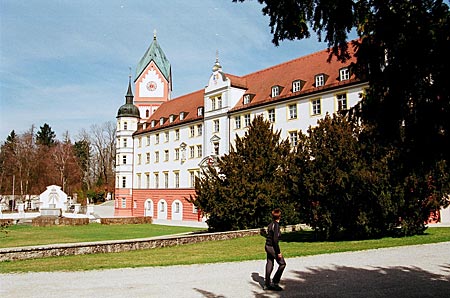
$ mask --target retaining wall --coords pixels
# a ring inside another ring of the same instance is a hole
[[[141,239],[106,241],[64,244],[57,244],[38,246],[7,248],[0,249],[0,262],[5,261],[23,260],[28,259],[47,257],[103,253],[122,252],[127,251],[180,245],[215,240],[224,240],[242,237],[262,234],[265,229],[254,229],[248,230],[213,233],[202,233],[183,235],[176,235]],[[285,227],[282,229],[287,232],[292,231],[301,230],[302,226],[297,225]]]

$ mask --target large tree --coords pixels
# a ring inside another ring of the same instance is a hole
[[[270,211],[276,207],[282,208],[284,223],[296,223],[294,207],[290,200],[289,188],[286,181],[288,169],[287,157],[291,151],[289,141],[280,139],[280,132],[273,132],[271,124],[259,116],[254,118],[243,137],[236,136],[235,148],[231,148],[230,153],[218,158],[216,165],[208,168],[196,182],[196,196],[190,200],[208,217],[207,222],[211,230],[221,231],[264,227],[270,220]]]
[[[47,123],[46,123],[42,126],[41,126],[39,131],[37,132],[36,137],[36,141],[39,145],[43,145],[48,147],[52,146],[55,142],[56,138],[56,134],[55,133]]]
[[[277,46],[280,41],[307,38],[314,32],[330,46],[330,55],[335,55],[344,62],[348,57],[348,46],[355,46],[357,61],[352,70],[368,80],[369,87],[360,104],[354,110],[355,120],[371,127],[370,138],[383,148],[396,148],[396,156],[389,169],[394,172],[391,182],[399,191],[396,195],[398,201],[403,203],[403,208],[399,212],[400,224],[406,232],[412,234],[423,231],[429,205],[436,208],[450,204],[445,195],[450,192],[449,172],[450,140],[450,94],[447,76],[450,65],[448,54],[450,50],[450,15],[448,5],[439,0],[401,0],[397,1],[369,0],[358,1],[344,0],[326,0],[312,1],[290,0],[258,0],[264,5],[263,13],[269,16],[274,42]],[[353,30],[357,31],[358,39],[349,44],[348,35]],[[241,2],[246,0],[233,0]]]

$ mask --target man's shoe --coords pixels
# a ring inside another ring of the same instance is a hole
[[[278,285],[280,284],[272,284],[271,287],[272,290],[277,291],[281,291],[284,289]]]

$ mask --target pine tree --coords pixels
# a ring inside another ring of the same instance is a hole
[[[243,137],[236,136],[235,146],[231,148],[230,153],[218,159],[216,166],[203,172],[203,177],[197,180],[196,187],[196,196],[190,200],[208,217],[207,221],[211,230],[221,231],[264,227],[270,220],[270,211],[274,208],[278,207],[282,209],[284,223],[292,223],[296,221],[293,202],[291,203],[287,179],[288,175],[288,158],[291,148],[289,142],[280,138],[280,131],[274,132],[270,123],[264,120],[261,115],[254,118]]]

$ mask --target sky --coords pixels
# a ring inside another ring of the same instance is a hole
[[[26,132],[34,125],[37,130],[47,122],[61,141],[66,131],[75,142],[81,130],[110,121],[115,122],[118,108],[125,102],[129,73],[135,74],[137,64],[151,43],[156,29],[157,39],[171,64],[173,85],[172,98],[204,88],[207,83],[218,52],[220,61],[224,72],[242,76],[326,48],[326,43],[319,43],[316,37],[300,41],[284,41],[277,47],[273,46],[268,17],[261,13],[262,6],[255,0],[235,4],[230,0],[61,0],[0,0],[0,143],[4,142],[12,130],[19,134]]]

